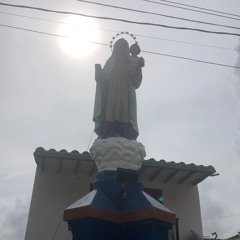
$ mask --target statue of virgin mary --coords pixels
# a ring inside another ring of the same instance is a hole
[[[128,43],[125,39],[121,38],[114,44],[112,54],[106,62],[104,67],[102,69],[100,64],[95,65],[96,69],[95,70],[96,90],[93,121],[95,122],[95,132],[98,136],[98,138],[103,139],[111,137],[122,137],[135,141],[139,134],[137,120],[137,106],[135,89],[140,86],[142,79],[142,71],[141,66],[131,64],[131,60]]]

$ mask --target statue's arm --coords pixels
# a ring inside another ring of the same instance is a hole
[[[100,64],[95,64],[95,78],[96,82],[100,83],[105,81],[104,74],[103,70]]]
[[[114,65],[114,61],[112,59],[108,59],[103,68],[102,68],[100,64],[95,64],[95,80],[100,83],[104,83],[108,81],[109,80],[110,80],[111,73],[113,69]]]
[[[134,70],[132,69],[130,74],[131,78],[133,84],[135,89],[138,89],[140,86],[141,85],[143,76],[142,75],[142,67],[146,66],[145,65],[145,62],[143,58],[141,58],[143,57],[139,58],[138,64],[136,65]]]

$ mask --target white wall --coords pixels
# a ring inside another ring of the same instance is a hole
[[[71,240],[72,236],[70,231],[68,231],[68,227],[66,222],[62,221],[63,217],[63,212],[66,207],[77,200],[82,197],[89,192],[89,183],[94,180],[86,176],[82,176],[79,180],[77,175],[63,173],[59,174],[54,172],[48,172],[46,171],[42,172],[38,169],[36,170],[35,181],[33,191],[25,238],[25,240],[52,240],[60,222],[60,225],[58,230],[54,239],[61,240]]]
[[[144,187],[151,188],[157,188],[162,189],[164,200],[164,205],[174,212],[179,220],[179,226],[180,240],[185,240],[193,238],[189,230],[193,230],[201,236],[203,236],[201,217],[200,205],[198,188],[197,186],[193,186],[189,184],[185,184],[179,185],[177,182],[176,184],[172,183],[168,183],[166,184],[154,182],[155,183],[149,182],[144,182]]]

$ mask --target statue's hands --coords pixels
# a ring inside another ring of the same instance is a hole
[[[107,81],[106,77],[104,73],[104,70],[102,68],[100,64],[95,64],[95,80],[99,83],[105,83]]]
[[[95,70],[99,70],[102,69],[101,64],[95,64]]]
[[[103,74],[102,73],[102,68],[100,64],[95,64],[95,79],[97,82],[101,82],[102,80],[103,75],[102,77]]]

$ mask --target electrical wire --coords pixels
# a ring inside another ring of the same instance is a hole
[[[235,16],[240,18],[240,15],[238,15],[226,12],[219,11],[206,8],[199,7],[186,4],[176,2],[172,1],[164,0],[159,0],[157,1],[167,2],[175,4],[189,7],[199,9],[205,10],[213,12],[225,14],[226,15]]]
[[[147,14],[155,15],[169,18],[181,20],[191,22],[197,23],[210,25],[214,26],[230,28],[235,29],[240,29],[239,27],[230,26],[228,25],[224,25],[213,23],[202,21],[201,21],[190,19],[178,17],[168,15],[157,13],[146,11],[138,10],[129,8],[121,7],[118,6],[105,4],[91,1],[83,0],[77,0],[77,1],[86,3],[98,5],[108,7],[125,10],[135,12]]]
[[[90,138],[87,148],[87,152],[89,150],[91,142],[92,142],[93,134],[94,136],[94,131],[93,131]]]
[[[71,199],[75,190],[77,185],[80,178],[81,177],[77,177],[77,178],[73,186],[72,190],[68,199],[68,201],[65,207],[68,207]],[[53,235],[52,240],[54,240],[57,232],[58,232],[60,226],[62,222],[62,217],[61,217],[56,229]]]
[[[240,67],[236,66],[235,66],[224,64],[219,63],[211,62],[200,60],[184,57],[173,55],[165,54],[154,52],[142,50],[142,52],[149,53],[149,54],[158,55],[175,58],[192,61],[202,63],[215,65],[219,66],[232,68],[239,69],[240,69]],[[52,36],[57,37],[62,37],[67,38],[67,36],[63,36],[55,34],[48,33],[34,30],[24,28],[16,27],[8,25],[0,24],[0,26],[7,27],[20,30],[36,33]],[[105,43],[101,43],[90,41],[91,43],[107,46],[111,47],[110,46],[110,45]]]
[[[50,22],[56,23],[67,24],[69,23],[66,23],[59,21],[52,20],[41,18],[29,16],[18,14],[13,13],[5,12],[0,11],[0,14],[4,14],[7,15],[20,17],[25,18],[38,20]]]
[[[195,45],[205,47],[220,49],[226,50],[235,51],[235,49],[223,47],[210,45],[203,44],[190,42],[176,40],[164,38],[157,37],[145,35],[138,34],[134,33],[135,36],[151,39],[155,39],[160,40],[172,42],[182,43],[184,44]],[[29,16],[17,14],[5,12],[1,12],[0,10],[0,14],[4,14],[14,16],[25,18],[33,19],[43,21],[57,23],[69,25],[71,25],[71,23],[68,23],[60,21],[52,20],[41,18]],[[117,33],[120,31],[106,29],[94,27],[90,27],[91,29],[95,29],[104,31],[109,32]]]
[[[208,221],[209,220],[218,219],[227,218],[231,217],[240,216],[240,213],[236,214],[233,214],[224,216],[216,217],[210,218],[212,219],[206,218],[208,219],[204,218],[203,219],[203,220]]]
[[[150,0],[142,0],[144,1],[156,4],[168,6],[181,9],[188,10],[190,11],[202,13],[215,16],[226,18],[236,20],[240,20],[240,18],[238,18],[230,17],[218,14],[211,13],[197,10],[195,10],[183,7],[176,6],[168,4],[158,2]]]
[[[193,28],[183,27],[179,27],[161,24],[146,22],[142,22],[132,21],[124,19],[107,17],[103,17],[90,15],[79,13],[74,12],[60,11],[42,8],[36,7],[27,6],[23,5],[17,5],[4,3],[0,2],[0,5],[15,7],[20,8],[32,9],[42,11],[56,13],[62,14],[75,15],[91,18],[93,18],[105,20],[117,21],[127,23],[142,25],[150,26],[161,27],[165,28],[182,30],[195,31],[204,33],[208,33],[224,35],[238,36],[239,38],[240,34],[238,33],[224,32],[210,31],[202,29]]]
[[[48,33],[40,31],[30,29],[18,27],[8,25],[4,24],[0,24],[0,26],[9,28],[21,30],[31,32],[42,34],[51,36],[60,37],[65,37],[57,34]]]
[[[30,29],[18,27],[8,25],[2,24],[0,24],[0,26],[5,27],[16,29],[25,31],[30,32],[37,33],[41,34],[46,35],[57,37],[69,38],[66,36],[56,34],[48,33],[40,31]],[[108,44],[100,43],[98,42],[90,41],[90,43],[102,45],[107,46],[111,46]]]
[[[164,56],[169,57],[182,59],[196,62],[202,63],[215,65],[224,67],[228,67],[233,68],[240,69],[240,67],[229,65],[218,63],[206,61],[200,60],[184,57],[173,55],[171,55],[159,53],[148,51],[146,51],[142,50],[141,52],[149,53],[151,54]]]
[[[158,37],[146,36],[147,35],[133,34],[136,36],[152,39],[162,40],[165,41],[174,42],[186,44],[199,46],[212,48],[221,49],[225,50],[236,51],[235,49],[222,47],[210,45],[196,43],[183,41],[176,40],[163,38]]]

